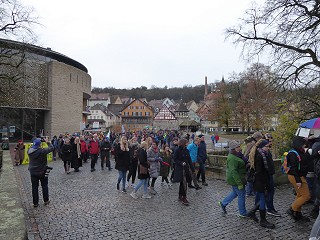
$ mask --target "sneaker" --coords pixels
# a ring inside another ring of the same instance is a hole
[[[132,187],[130,188],[135,188],[135,184],[132,183],[130,186]]]
[[[238,216],[241,218],[248,218],[248,215],[244,215],[240,214]]]
[[[203,182],[202,184],[203,186],[207,186],[209,185],[205,182]]]
[[[142,197],[144,199],[150,199],[152,197],[148,194],[143,194]]]
[[[195,188],[197,190],[203,189],[202,188],[202,186],[201,188],[198,184]]]
[[[46,201],[45,200],[44,205],[49,205],[50,201],[50,200]]]
[[[135,199],[138,199],[138,196],[137,195],[134,191],[130,193],[130,196]]]
[[[123,189],[122,192],[125,193],[128,191],[125,189]]]
[[[33,207],[36,208],[40,205],[37,204],[33,204]]]
[[[226,206],[224,206],[221,202],[220,200],[218,203],[218,204],[221,208],[224,214],[228,213],[227,212],[226,210]]]
[[[94,172],[95,170],[96,169],[91,169],[91,172]]]
[[[173,185],[173,184],[169,182],[168,185],[170,187],[174,186]]]
[[[126,184],[127,189],[129,186],[130,188],[130,185],[128,181]]]
[[[275,210],[274,210],[267,211],[267,214],[270,215],[277,217],[281,217],[281,215]]]
[[[157,193],[154,189],[153,187],[150,187],[149,193],[154,195],[158,194]]]
[[[117,190],[121,189],[120,188],[119,183],[117,183]]]
[[[194,188],[196,187],[191,184],[189,184],[188,187],[190,188]]]

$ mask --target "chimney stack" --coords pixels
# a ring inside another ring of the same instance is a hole
[[[208,94],[208,87],[207,80],[207,76],[205,76],[205,96],[209,95]]]

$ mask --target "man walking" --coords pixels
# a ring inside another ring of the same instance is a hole
[[[209,186],[208,185],[205,180],[205,162],[207,158],[207,153],[206,149],[205,136],[201,134],[198,136],[200,139],[200,143],[198,147],[198,150],[197,161],[199,165],[199,169],[197,175],[197,179],[199,180],[201,174],[202,184],[202,185],[207,186]]]
[[[39,185],[39,181],[41,182],[44,204],[48,205],[50,201],[49,201],[48,178],[47,174],[48,169],[47,162],[47,154],[53,151],[53,146],[50,142],[48,138],[45,138],[45,142],[48,144],[48,148],[40,148],[41,140],[38,138],[36,138],[33,143],[32,147],[28,150],[29,160],[30,158],[29,168],[28,168],[30,172],[32,185],[32,189],[33,205],[35,208],[39,206],[39,194],[38,189]]]

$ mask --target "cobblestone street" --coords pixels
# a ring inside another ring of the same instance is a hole
[[[264,229],[250,219],[242,219],[238,217],[237,200],[227,207],[228,214],[223,216],[217,202],[229,193],[230,187],[223,181],[210,179],[209,173],[208,181],[209,185],[198,192],[193,189],[188,189],[188,198],[191,206],[184,206],[178,200],[178,184],[174,184],[172,190],[160,185],[160,179],[155,183],[158,194],[151,199],[133,199],[129,194],[133,190],[129,188],[126,194],[116,190],[116,183],[118,174],[116,170],[101,170],[99,160],[95,172],[90,172],[90,163],[85,163],[79,173],[73,172],[67,176],[64,172],[63,163],[60,159],[48,164],[54,168],[50,173],[49,180],[50,205],[46,206],[40,200],[40,207],[32,208],[31,183],[27,165],[17,167],[18,177],[21,184],[21,194],[26,218],[29,239],[308,239],[314,219],[307,223],[294,223],[285,212],[294,198],[290,185],[282,186],[276,190],[275,205],[278,211],[282,214],[281,218],[268,216],[268,220],[276,224],[276,228],[272,230]],[[307,216],[310,212],[312,205],[306,205],[303,210]],[[247,210],[252,206],[254,198],[247,198]],[[142,188],[138,191],[141,195]]]

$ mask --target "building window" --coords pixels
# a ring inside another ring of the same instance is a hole
[[[150,112],[145,112],[145,116],[150,116]]]
[[[103,119],[103,116],[101,116],[101,119]]]
[[[132,112],[132,116],[137,116],[137,112]]]
[[[142,116],[142,112],[138,112],[138,116]]]

